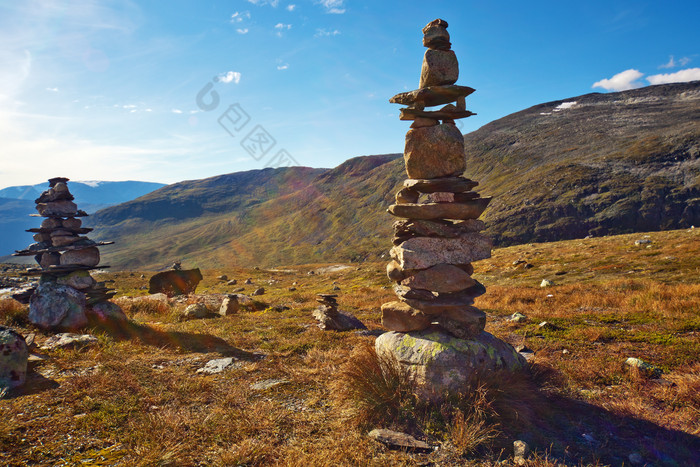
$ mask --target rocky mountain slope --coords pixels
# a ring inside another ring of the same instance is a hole
[[[38,226],[38,221],[27,216],[36,212],[34,201],[42,192],[48,188],[48,182],[34,185],[13,186],[0,189],[0,252],[0,256],[9,254],[18,249],[26,248],[32,241],[32,235],[26,232],[26,229]],[[100,209],[131,200],[166,185],[160,183],[133,181],[93,181],[89,182],[71,181],[70,188],[80,209],[84,210],[88,213],[93,213]]]
[[[479,181],[482,194],[496,197],[483,217],[488,226],[487,232],[501,245],[556,240],[608,234],[681,228],[700,224],[700,82],[654,86],[617,93],[594,93],[535,106],[491,123],[465,136],[467,159],[466,176]],[[287,168],[256,170],[170,185],[134,201],[100,211],[87,221],[97,227],[97,236],[117,241],[117,245],[106,249],[108,262],[120,267],[159,268],[181,258],[187,266],[270,265],[335,261],[378,260],[389,248],[393,217],[384,212],[405,176],[399,154],[353,158],[333,169]]]

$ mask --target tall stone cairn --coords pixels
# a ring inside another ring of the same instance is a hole
[[[458,61],[451,45],[446,21],[437,18],[423,29],[425,52],[418,89],[398,94],[390,99],[391,103],[403,104],[399,119],[413,121],[406,136],[404,158],[408,178],[396,195],[396,201],[387,211],[400,219],[394,223],[392,260],[387,267],[387,275],[393,282],[398,300],[382,304],[382,325],[390,331],[377,338],[375,345],[378,354],[389,354],[415,375],[420,394],[429,399],[440,399],[444,394],[462,390],[475,372],[504,369],[515,370],[524,368],[526,362],[511,346],[484,331],[486,314],[474,306],[474,299],[485,293],[485,287],[473,278],[472,262],[491,257],[492,240],[480,233],[486,226],[479,219],[491,200],[472,191],[479,183],[463,177],[466,167],[463,137],[454,120],[475,115],[465,108],[465,98],[474,91],[471,87],[455,85],[459,75]],[[438,109],[426,110],[426,107],[443,106]]]
[[[39,285],[31,294],[29,300],[30,307],[29,320],[43,329],[76,329],[87,325],[91,314],[100,321],[112,319],[126,319],[119,306],[107,301],[117,293],[91,277],[89,271],[97,268],[100,261],[99,247],[114,242],[96,242],[83,235],[93,230],[82,226],[81,218],[88,215],[78,208],[67,186],[68,178],[57,177],[49,180],[49,187],[35,202],[39,216],[44,218],[39,228],[28,229],[36,243],[31,244],[28,249],[14,252],[14,256],[33,256],[40,267],[28,268],[22,275],[40,276]]]
[[[459,74],[457,58],[451,47],[446,21],[437,18],[423,29],[423,45],[427,47],[421,71],[419,89],[394,96],[389,102],[407,105],[401,112],[401,120],[412,120],[411,128],[406,135],[404,157],[408,178],[388,211],[402,220],[395,222],[391,263],[387,267],[387,274],[396,284],[393,289],[400,300],[382,304],[382,322],[386,329],[402,332],[423,330],[435,322],[455,337],[464,338],[479,334],[485,327],[485,313],[473,306],[474,299],[485,292],[485,288],[471,277],[473,271],[472,262],[490,257],[492,241],[480,233],[485,224],[477,219],[491,201],[471,190],[479,184],[462,176],[466,168],[463,137],[454,120],[474,115],[465,109],[465,97],[475,91],[469,87],[455,85]],[[424,108],[445,105],[436,111]]]

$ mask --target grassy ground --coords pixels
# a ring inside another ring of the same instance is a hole
[[[700,280],[700,231],[694,230],[648,233],[649,244],[635,245],[641,234],[510,247],[495,251],[492,259],[475,263],[476,275],[488,288],[476,304],[489,314],[487,330],[510,343],[534,349],[531,376],[484,375],[452,406],[427,407],[414,399],[402,382],[377,381],[372,372],[378,363],[372,352],[373,335],[320,331],[311,315],[317,293],[338,293],[339,308],[354,313],[372,330],[381,329],[379,305],[393,298],[382,264],[366,263],[333,270],[319,264],[267,270],[245,269],[206,270],[196,295],[172,303],[144,302],[137,304],[124,297],[145,295],[149,272],[126,271],[103,273],[100,278],[111,280],[132,323],[119,329],[90,330],[99,338],[97,345],[82,349],[41,352],[46,359],[33,363],[26,387],[0,400],[0,463],[7,465],[448,465],[512,463],[512,441],[524,439],[536,450],[527,461],[529,465],[630,464],[629,454],[637,453],[648,465],[700,465]],[[247,295],[260,286],[267,291],[258,302],[232,316],[181,322],[176,315],[189,303],[204,300],[204,295],[228,293],[241,286]],[[395,452],[369,439],[365,433],[376,426],[403,429],[439,447],[432,453]],[[26,309],[10,299],[0,301],[1,321],[27,334],[35,331],[39,345],[48,337],[26,323]],[[662,379],[649,379],[623,366],[627,357],[638,357],[665,370]],[[235,367],[213,376],[196,373],[207,361],[225,356],[235,357]],[[393,396],[371,406],[361,383]],[[267,389],[256,389],[253,384],[273,379],[283,382]],[[506,320],[515,311],[529,318],[521,324]],[[216,278],[222,274],[239,282],[234,286]],[[551,330],[538,327],[543,320],[556,325]],[[554,286],[540,288],[541,279],[553,280]]]

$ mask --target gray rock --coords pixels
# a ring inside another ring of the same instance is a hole
[[[227,285],[237,285],[237,280],[233,279],[235,280],[229,280],[227,283]]]
[[[29,320],[34,324],[43,329],[57,328],[62,329],[78,329],[86,325],[88,321],[85,313],[86,303],[84,294],[71,287],[47,281],[41,283],[30,299],[30,305]]]
[[[427,220],[444,219],[466,220],[477,219],[485,210],[492,199],[490,196],[483,198],[478,198],[461,202],[446,203],[398,204],[390,205],[387,211],[395,216],[414,220],[419,219]]]
[[[181,317],[186,320],[198,319],[207,318],[210,314],[209,310],[204,304],[200,303],[196,303],[190,305],[186,307]]]
[[[425,452],[429,452],[433,450],[430,445],[422,441],[418,440],[412,436],[405,433],[384,429],[374,429],[367,434],[372,439],[381,443],[392,449],[399,449],[411,451]]]
[[[517,312],[512,315],[511,316],[508,320],[509,321],[518,323],[527,321],[527,316],[521,313]]]
[[[228,316],[236,313],[240,310],[240,305],[238,301],[238,297],[235,295],[230,295],[225,297],[219,309],[219,315],[224,316]]]
[[[407,273],[402,270],[399,265],[396,261],[392,261],[387,264],[387,275],[389,279],[395,282],[399,282],[407,277]]]
[[[205,366],[197,370],[197,373],[202,374],[215,374],[223,372],[225,370],[231,369],[239,367],[241,363],[236,361],[234,357],[227,357],[223,358],[211,360],[206,363]]]
[[[286,379],[267,379],[258,382],[251,385],[250,388],[254,390],[267,390],[281,385],[290,383],[290,381]]]
[[[98,247],[90,247],[77,250],[68,250],[61,254],[60,261],[60,265],[80,265],[89,267],[93,267],[98,265],[100,261],[100,255]]]
[[[96,281],[91,276],[88,271],[76,271],[64,276],[62,276],[57,278],[56,282],[61,285],[66,285],[75,289],[81,290],[89,288],[95,285]]]
[[[653,242],[649,239],[643,238],[644,239],[639,239],[634,242],[634,244],[638,246],[641,245],[647,245],[652,243]]]
[[[543,279],[540,284],[540,287],[544,288],[546,287],[550,287],[554,285],[554,282],[550,280],[546,279]]]
[[[523,459],[523,460],[527,458],[530,452],[530,446],[525,442],[521,440],[517,440],[513,442],[514,450],[514,458],[517,459]]]
[[[484,330],[486,321],[486,316],[484,312],[473,306],[466,306],[462,309],[451,309],[436,316],[435,320],[440,327],[453,336],[464,339],[479,335]]]
[[[475,373],[480,371],[503,370],[516,371],[525,369],[527,364],[524,358],[517,353],[513,347],[486,332],[469,339],[459,339],[431,328],[423,331],[407,333],[387,332],[378,337],[374,344],[378,354],[391,356],[415,376],[420,396],[434,401],[441,400],[445,393],[459,393]]]
[[[218,280],[223,281],[228,281],[228,279],[227,275],[221,275],[217,277]]]
[[[358,329],[366,329],[366,326],[358,319],[349,313],[333,309],[323,305],[314,310],[313,315],[318,321],[318,325],[320,329],[327,331],[333,330],[338,331],[346,331]]]
[[[104,324],[119,322],[124,322],[128,320],[122,309],[115,303],[108,301],[102,301],[87,307],[86,313],[89,318],[93,318],[98,322]]]
[[[407,175],[412,179],[427,179],[457,175],[461,175],[466,168],[466,160],[464,152],[464,138],[460,131],[455,125],[441,124],[427,127],[410,129],[406,135],[404,157]]]
[[[250,295],[255,296],[259,296],[265,294],[265,289],[262,287],[261,287],[257,289]]]
[[[428,49],[425,53],[422,65],[419,87],[424,88],[432,86],[447,85],[452,85],[458,80],[459,74],[459,64],[455,52],[451,50],[442,50]]]
[[[440,264],[464,264],[491,257],[492,240],[488,237],[477,233],[469,233],[456,238],[440,238],[418,237],[408,239],[400,245],[392,248],[390,254],[403,270],[412,269],[425,269]]]
[[[663,371],[662,369],[654,365],[644,361],[638,358],[630,357],[625,361],[625,365],[632,368],[637,368],[642,376],[649,378],[658,378],[662,375]]]
[[[27,345],[23,336],[11,328],[0,325],[0,391],[4,388],[14,388],[23,385],[26,379],[27,363],[29,354]]]
[[[59,348],[76,348],[83,347],[95,344],[99,341],[97,338],[91,335],[87,334],[61,333],[53,336],[48,339],[41,348],[43,350],[51,350]]]

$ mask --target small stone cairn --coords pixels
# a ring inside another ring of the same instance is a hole
[[[318,320],[320,329],[328,331],[331,330],[340,331],[344,331],[356,329],[366,329],[365,325],[355,317],[348,313],[338,310],[337,298],[338,294],[317,294],[317,301],[322,304],[313,312],[313,316]]]
[[[80,218],[88,215],[78,208],[67,186],[68,178],[57,177],[49,180],[49,188],[35,201],[38,215],[45,218],[39,228],[28,229],[34,236],[35,242],[25,250],[17,251],[13,256],[33,256],[40,267],[27,269],[22,275],[29,276],[40,276],[39,284],[29,298],[30,309],[29,318],[32,323],[44,329],[78,329],[88,324],[88,316],[93,317],[100,321],[126,319],[119,306],[107,301],[117,293],[106,287],[104,282],[97,282],[88,271],[97,268],[100,261],[99,246],[108,245],[114,242],[95,242],[83,235],[93,230],[83,227]],[[104,269],[110,266],[99,266]]]
[[[400,219],[394,225],[392,260],[387,267],[387,276],[395,282],[394,291],[399,299],[382,305],[382,325],[391,331],[379,337],[376,342],[377,352],[390,352],[401,362],[419,373],[419,380],[430,380],[432,371],[437,392],[458,387],[469,377],[466,373],[482,368],[518,367],[522,362],[513,348],[484,331],[486,317],[484,312],[473,306],[475,298],[486,292],[484,286],[471,277],[474,271],[471,262],[491,257],[492,241],[479,232],[486,226],[478,218],[492,200],[471,190],[479,184],[463,176],[466,166],[463,137],[454,120],[475,115],[465,108],[465,98],[475,90],[470,87],[455,85],[459,74],[457,58],[451,47],[447,21],[436,19],[423,28],[423,45],[428,48],[423,59],[419,89],[398,94],[390,99],[391,103],[404,104],[399,119],[414,121],[406,135],[404,157],[408,178],[396,195],[396,201],[387,211]],[[462,369],[449,374],[465,373],[449,382],[444,377],[451,367],[462,365]],[[425,110],[434,106],[443,106],[437,110]],[[488,362],[477,365],[479,358]],[[444,355],[445,348],[454,355]]]

